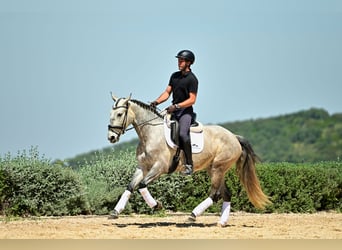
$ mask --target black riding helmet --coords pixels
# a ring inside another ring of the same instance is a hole
[[[176,58],[180,58],[190,61],[192,63],[194,63],[195,59],[195,55],[189,50],[184,50],[180,51],[177,55]]]

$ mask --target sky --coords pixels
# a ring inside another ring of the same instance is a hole
[[[0,120],[0,157],[8,153],[12,155],[36,147],[41,155],[49,159],[67,159],[83,153],[111,146],[107,139],[107,126],[109,122],[109,115],[113,102],[110,95],[111,90],[117,97],[124,97],[132,93],[132,98],[148,103],[156,99],[165,89],[171,74],[178,70],[176,55],[180,50],[191,49],[197,57],[192,69],[199,81],[197,101],[194,107],[198,120],[205,124],[221,123],[271,117],[306,110],[313,107],[326,109],[330,114],[342,113],[342,0],[216,0],[206,1],[190,0],[186,1],[130,0],[126,1],[106,0],[0,0]],[[138,137],[132,129],[121,137],[122,142]],[[160,106],[165,109],[171,99]]]

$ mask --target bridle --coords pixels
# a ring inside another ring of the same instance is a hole
[[[117,106],[113,107],[113,111],[114,110],[121,108],[125,108],[125,114],[124,120],[121,126],[115,125],[117,126],[108,125],[108,130],[109,130],[119,136],[130,130],[134,128],[134,127],[127,128],[127,122],[129,106],[129,102],[127,102],[126,105]],[[138,127],[147,125],[156,126],[164,124],[162,123],[150,124],[151,121],[158,119],[158,116],[157,116],[153,118],[136,125]],[[164,111],[160,112],[163,113]],[[117,102],[118,104],[118,101]]]
[[[113,107],[113,111],[114,110],[121,108],[125,108],[125,115],[124,120],[121,126],[113,126],[109,124],[108,126],[108,130],[109,130],[114,133],[115,133],[119,136],[123,134],[128,130],[126,130],[128,114],[129,105],[127,101],[126,105],[117,106]],[[119,132],[117,131],[118,129],[119,131]]]

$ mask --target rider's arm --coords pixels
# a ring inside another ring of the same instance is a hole
[[[165,91],[157,98],[155,102],[157,102],[157,104],[161,104],[162,103],[168,99],[171,93],[172,89],[173,88],[169,85],[168,85]]]
[[[192,92],[190,92],[189,97],[189,98],[184,101],[180,103],[178,103],[178,107],[181,108],[186,108],[191,106],[195,104],[197,96],[197,94]]]

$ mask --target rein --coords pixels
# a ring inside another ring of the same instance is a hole
[[[153,126],[157,126],[165,124],[163,122],[159,123],[152,124],[148,123],[154,120],[158,119],[158,116],[157,116],[153,118],[149,120],[148,120],[136,125],[138,127],[148,125]],[[163,110],[159,113],[161,116],[165,116],[166,115],[166,111],[165,109]],[[128,131],[134,129],[134,125],[133,127],[128,128],[124,131]]]
[[[152,124],[148,123],[150,122],[157,119],[159,117],[157,116],[153,118],[149,120],[148,120],[136,125],[138,127],[147,125],[156,126],[163,125],[163,123],[158,123]],[[126,129],[125,131],[128,131],[134,129],[134,126],[131,127]]]
[[[108,129],[118,134],[123,134],[128,131],[134,129],[134,124],[132,127],[128,128],[125,129],[127,121],[129,106],[127,102],[126,106],[119,106],[113,107],[113,110],[120,108],[124,108],[126,109],[124,121],[122,125],[120,126],[116,126],[108,125]],[[138,127],[147,125],[156,126],[163,125],[162,121],[161,123],[159,123],[151,124],[150,122],[155,120],[158,119],[158,116],[157,116],[153,118],[135,125],[136,126]],[[164,110],[160,112],[160,115],[164,116],[165,110]],[[119,129],[120,131],[119,133],[115,131],[115,129]]]

